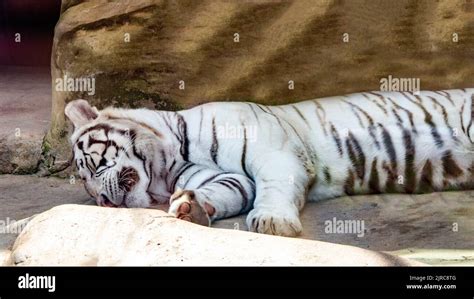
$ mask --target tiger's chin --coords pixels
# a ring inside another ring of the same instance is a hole
[[[138,194],[134,193],[130,194],[126,194],[126,195],[122,203],[125,207],[132,208],[148,208],[153,204],[153,200],[151,196],[148,193],[144,192],[139,192]]]

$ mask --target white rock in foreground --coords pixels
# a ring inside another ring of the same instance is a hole
[[[243,231],[211,228],[200,226],[173,218],[163,211],[147,209],[118,209],[79,205],[62,205],[40,214],[31,220],[14,243],[10,263],[17,265],[136,265],[174,266],[205,265],[225,266],[230,265],[248,266],[261,265],[269,266],[282,265],[367,265],[371,266],[420,265],[419,263],[383,253],[353,247],[322,242],[257,234]]]

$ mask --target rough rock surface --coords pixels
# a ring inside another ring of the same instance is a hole
[[[17,137],[13,134],[12,134],[0,139],[0,174],[8,173],[19,174],[26,174],[35,173],[41,157],[42,139],[37,136],[23,133],[21,137]]]
[[[62,205],[41,214],[32,219],[24,229],[15,242],[10,262],[16,265],[151,265],[159,266],[194,265],[261,265],[265,266],[282,265],[350,265],[384,266],[417,265],[418,263],[384,253],[375,252],[359,248],[322,242],[271,236],[234,230],[222,230],[205,227],[176,219],[164,212],[156,210],[132,209],[106,209],[98,207],[75,205]]]
[[[344,1],[335,0],[261,1],[182,0],[178,1],[154,0],[93,1],[77,0],[63,0],[61,17],[56,26],[51,66],[53,80],[65,77],[95,77],[95,95],[89,95],[85,92],[64,92],[53,90],[53,117],[48,139],[59,160],[66,160],[60,155],[70,155],[63,136],[66,127],[63,111],[65,103],[76,98],[86,98],[99,107],[113,104],[126,107],[147,107],[163,109],[176,109],[216,100],[246,100],[269,104],[279,104],[332,95],[379,89],[381,77],[421,78],[421,89],[441,89],[474,87],[474,2],[461,0]],[[288,89],[290,80],[294,81],[294,89]],[[349,42],[344,42],[344,33],[348,34]],[[458,42],[453,42],[453,34],[457,34]],[[185,88],[180,90],[181,79]]]

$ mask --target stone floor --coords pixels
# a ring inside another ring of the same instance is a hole
[[[410,196],[406,195],[380,195],[344,197],[323,202],[309,203],[301,214],[304,227],[303,238],[356,246],[373,250],[390,252],[430,264],[443,265],[474,265],[474,190],[463,192],[449,192]],[[68,203],[85,204],[95,204],[88,197],[79,182],[55,178],[40,178],[32,176],[1,175],[0,180],[0,220],[19,220],[47,210],[55,206]],[[338,220],[362,220],[365,228],[363,237],[348,233],[327,233],[325,222],[332,221],[334,217]],[[216,222],[213,226],[217,228],[246,230],[245,215]],[[160,209],[167,209],[161,205]]]
[[[0,136],[14,133],[15,129],[19,128],[25,133],[34,135],[39,134],[44,134],[49,125],[51,109],[51,76],[48,68],[16,67],[12,67],[0,66]]]

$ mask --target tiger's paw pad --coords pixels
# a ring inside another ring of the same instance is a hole
[[[185,190],[178,190],[171,196],[170,201],[170,205],[168,213],[179,219],[206,226],[210,226],[211,221],[204,207],[201,206],[195,198],[195,195],[193,191]]]
[[[263,209],[253,209],[248,215],[246,220],[248,229],[253,232],[282,236],[291,237],[299,236],[302,232],[302,225],[300,221],[298,216],[291,213],[279,213],[275,211]]]

